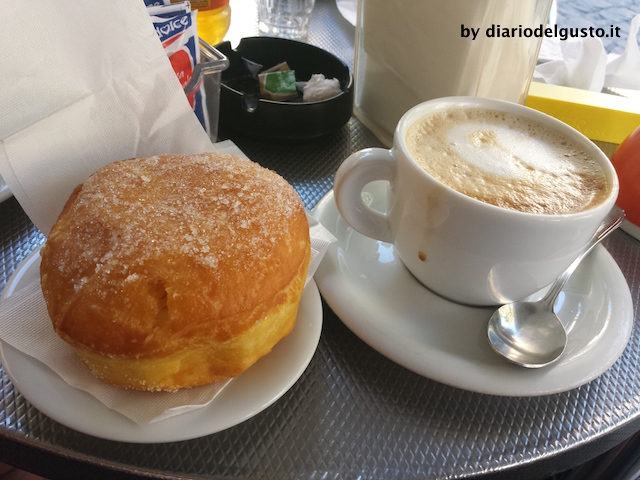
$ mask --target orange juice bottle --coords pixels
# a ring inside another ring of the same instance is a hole
[[[197,22],[198,36],[210,45],[216,45],[222,41],[229,28],[231,17],[231,10],[229,4],[229,0],[198,0],[192,2],[192,8],[197,9]]]

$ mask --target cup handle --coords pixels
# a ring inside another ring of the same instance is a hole
[[[369,183],[376,180],[385,180],[392,182],[396,175],[396,161],[390,150],[379,148],[368,148],[354,153],[345,160],[336,173],[334,181],[334,198],[338,209],[343,218],[352,228],[365,235],[391,244],[394,240],[388,214],[382,213],[371,208],[364,204],[361,193],[364,187]]]

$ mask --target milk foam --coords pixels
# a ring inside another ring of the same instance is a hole
[[[603,201],[610,189],[603,168],[576,142],[541,124],[509,114],[487,110],[460,108],[428,115],[414,123],[407,132],[406,143],[413,158],[429,173],[442,182],[464,194],[485,202],[507,208],[536,213],[570,213],[588,209]]]
[[[455,152],[466,161],[486,172],[508,178],[518,178],[523,180],[530,177],[530,168],[551,173],[563,174],[571,170],[575,164],[565,157],[559,158],[554,148],[538,138],[529,136],[525,132],[510,128],[505,125],[489,125],[476,121],[460,125],[456,125],[448,132],[447,139]]]

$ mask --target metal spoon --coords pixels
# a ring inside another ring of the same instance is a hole
[[[625,217],[624,211],[617,206],[614,206],[590,241],[587,247],[552,285],[547,294],[541,300],[534,302],[515,302],[501,306],[489,319],[488,328],[489,343],[495,351],[513,363],[529,368],[539,368],[550,364],[558,359],[566,348],[567,336],[563,325],[554,312],[554,302],[568,280],[582,261],[591,251],[598,244],[621,224]]]

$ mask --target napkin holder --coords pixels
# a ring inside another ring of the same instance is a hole
[[[201,60],[194,68],[192,76],[190,80],[184,87],[185,94],[189,95],[196,91],[200,88],[204,88],[208,115],[209,119],[209,137],[213,143],[217,143],[217,138],[219,118],[220,91],[221,81],[221,72],[225,70],[229,67],[229,61],[224,54],[201,39],[199,39]]]

